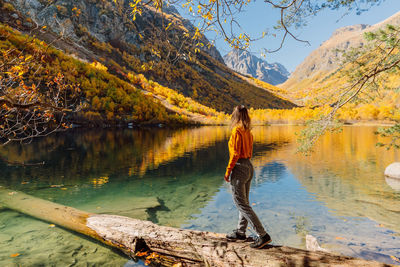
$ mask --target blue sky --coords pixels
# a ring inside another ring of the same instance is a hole
[[[400,0],[387,0],[377,6],[373,6],[370,10],[364,12],[359,15],[355,14],[355,11],[343,16],[347,11],[343,9],[334,11],[328,10],[321,12],[316,16],[310,19],[308,25],[294,32],[298,38],[309,41],[310,45],[305,44],[288,38],[281,50],[275,53],[271,53],[267,54],[265,60],[271,63],[278,62],[282,64],[291,72],[302,62],[307,55],[315,49],[323,42],[328,39],[336,29],[345,26],[357,24],[368,24],[372,25],[381,21],[400,11]],[[258,35],[263,31],[274,26],[279,18],[279,14],[270,10],[272,9],[262,1],[251,2],[248,8],[238,18],[245,31],[251,34]],[[253,54],[260,57],[262,49],[273,49],[279,47],[280,38],[269,37],[253,43],[250,50]],[[222,56],[230,51],[229,45],[225,43],[222,38],[216,38],[216,46]],[[183,14],[182,9],[179,9],[183,16],[187,18],[187,15]],[[210,39],[213,39],[210,34]]]

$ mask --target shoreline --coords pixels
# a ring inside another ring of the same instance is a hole
[[[192,123],[184,124],[186,123],[178,124],[154,123],[132,124],[134,123],[115,124],[109,123],[111,124],[84,124],[72,123],[70,129],[78,129],[76,128],[85,129],[139,129],[137,128],[165,129],[194,128],[208,126],[229,126],[229,124],[221,124],[203,123]],[[369,126],[388,127],[393,126],[398,122],[390,121],[347,121],[343,123],[342,127],[357,126]],[[269,123],[261,124],[255,123],[252,125],[257,127],[264,126],[305,126],[305,122],[298,123],[294,122],[267,122]]]
[[[392,126],[396,124],[396,122],[390,121],[345,121],[347,122],[343,122],[343,126]],[[303,126],[306,124],[304,123],[293,123],[287,122],[289,123],[279,122],[271,122],[267,125],[271,125],[277,126],[277,125],[281,126],[285,125],[296,126]],[[261,125],[253,124],[256,126],[263,126]]]

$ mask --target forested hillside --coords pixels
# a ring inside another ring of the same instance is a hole
[[[17,55],[24,58],[31,64],[36,64],[35,70],[23,74],[23,78],[26,84],[41,84],[40,90],[46,90],[48,81],[52,80],[60,74],[64,77],[66,83],[73,85],[81,91],[81,100],[77,102],[82,106],[81,111],[69,119],[73,121],[89,121],[90,124],[96,124],[106,120],[110,122],[124,121],[127,122],[133,121],[138,123],[149,122],[176,122],[174,117],[168,113],[165,107],[161,104],[156,102],[150,97],[146,96],[136,87],[126,82],[107,72],[105,67],[99,64],[88,64],[65,54],[41,41],[22,34],[1,23],[0,25],[0,48],[2,55],[6,55],[8,51],[13,51],[11,55]],[[33,61],[29,58],[38,51],[45,51],[42,57]]]
[[[130,11],[129,1],[110,1],[106,0],[98,1],[35,1],[12,1],[8,3],[2,2],[2,22],[18,29],[25,33],[34,33],[40,39],[52,44],[66,53],[89,63],[98,62],[97,66],[104,66],[103,71],[117,77],[122,81],[131,82],[130,75],[143,74],[144,79],[156,82],[161,86],[172,89],[184,97],[189,97],[218,111],[230,112],[235,105],[243,104],[257,108],[290,108],[294,106],[291,102],[282,99],[267,91],[250,84],[237,76],[223,64],[222,59],[217,50],[187,21],[181,18],[175,9],[171,7],[165,9],[166,14],[162,15],[153,9],[143,7],[142,15],[133,20]],[[101,92],[95,91],[90,97],[97,99],[95,95]],[[100,106],[95,99],[94,106]]]
[[[287,81],[279,86],[285,89],[292,98],[297,100],[303,104],[312,106],[326,104],[332,104],[335,100],[332,95],[338,95],[337,91],[348,83],[348,79],[349,75],[344,73],[350,66],[350,62],[346,62],[343,53],[347,53],[349,56],[356,51],[370,44],[364,35],[369,32],[378,32],[386,29],[387,25],[393,25],[397,28],[400,24],[400,11],[394,15],[381,22],[371,26],[363,24],[349,26],[337,29],[328,40],[324,42],[321,46],[308,55],[304,61],[298,66]],[[382,89],[378,92],[369,92],[369,95],[364,95],[363,100],[356,106],[360,107],[368,102],[373,105],[366,108],[373,112],[378,112],[379,108],[389,109],[398,107],[400,104],[400,98],[397,90],[385,90],[389,88],[395,88],[400,86],[400,79],[398,72],[393,72],[386,75],[385,83],[378,85]],[[369,61],[368,65],[373,67],[374,61]]]

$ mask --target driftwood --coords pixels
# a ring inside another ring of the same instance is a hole
[[[145,247],[155,252],[172,257],[183,265],[194,266],[328,266],[389,266],[381,263],[321,252],[315,252],[283,246],[269,246],[265,249],[251,249],[246,242],[228,242],[224,234],[180,229],[169,227],[159,226],[151,222],[114,215],[90,213],[30,196],[21,192],[0,188],[0,205],[55,224],[91,237],[111,246],[118,248],[128,255],[132,256]]]

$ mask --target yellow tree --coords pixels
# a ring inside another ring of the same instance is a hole
[[[0,145],[4,145],[13,141],[19,141],[25,143],[30,142],[33,138],[47,135],[55,131],[69,127],[65,123],[65,117],[68,113],[76,111],[79,106],[80,89],[77,85],[65,82],[64,76],[60,73],[53,76],[49,75],[48,79],[32,82],[31,77],[37,74],[45,66],[46,50],[44,43],[40,44],[38,40],[30,37],[25,37],[22,47],[11,47],[7,49],[1,49],[0,64]],[[0,33],[0,37],[5,39],[10,38],[10,32],[7,27],[2,27]]]

